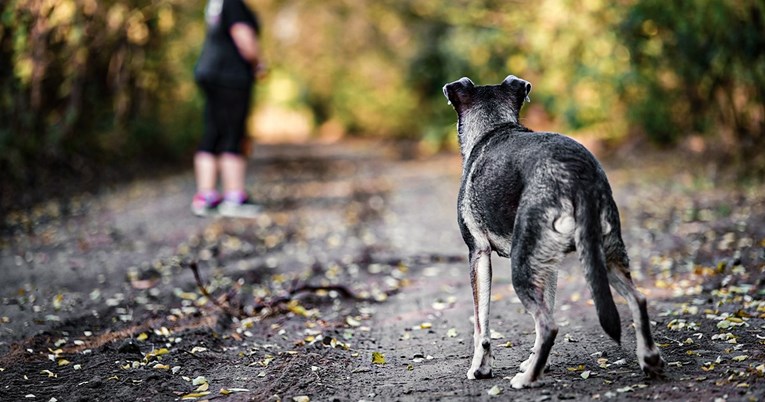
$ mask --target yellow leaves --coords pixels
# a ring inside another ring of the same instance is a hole
[[[419,325],[420,329],[431,329],[432,327],[432,323],[428,322],[424,322]]]
[[[148,362],[153,360],[159,358],[159,356],[165,355],[170,353],[168,349],[166,348],[162,348],[158,349],[155,349],[151,351],[146,353],[144,357],[144,362]]]
[[[57,311],[61,309],[62,307],[64,297],[63,294],[58,293],[53,299],[52,304],[53,308]]]
[[[58,366],[65,366],[70,364],[70,361],[69,361],[65,359],[59,359],[57,363]]]
[[[182,396],[181,395],[181,400],[192,400],[206,396],[210,394],[209,390],[204,392],[194,392],[186,394]]]
[[[165,364],[157,364],[153,366],[153,369],[162,370],[170,370],[170,366]]]
[[[58,376],[57,374],[52,372],[49,370],[43,370],[42,369],[41,374],[45,374],[48,378],[57,378]]]
[[[667,324],[667,328],[674,331],[691,330],[696,330],[699,328],[699,324],[695,322],[684,320],[686,319],[674,319]]]
[[[300,316],[309,318],[314,317],[318,315],[318,309],[311,309],[309,310],[304,307],[296,300],[291,300],[287,305],[287,309],[291,312],[295,314]]]
[[[733,361],[740,362],[745,360],[748,359],[749,356],[747,355],[740,355],[732,358]]]
[[[487,394],[491,396],[497,396],[501,394],[503,390],[499,386],[495,385],[487,391]]]
[[[148,339],[148,334],[144,332],[141,332],[136,338],[136,340],[141,341],[146,341],[144,340]]]
[[[580,365],[573,367],[568,367],[567,370],[571,372],[580,372],[585,370],[585,366],[584,364],[580,364]]]
[[[233,393],[242,392],[247,392],[251,391],[249,389],[241,388],[221,388],[219,392],[220,394],[225,395],[229,395]]]
[[[381,365],[386,363],[385,355],[379,352],[372,352],[372,363],[375,364]]]

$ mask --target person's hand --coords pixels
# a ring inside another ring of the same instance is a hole
[[[268,68],[267,64],[263,61],[262,60],[258,60],[254,65],[253,71],[256,79],[263,79],[267,76],[268,72]]]

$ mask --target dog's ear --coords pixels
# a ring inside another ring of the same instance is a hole
[[[451,105],[459,112],[463,106],[468,104],[471,100],[474,87],[474,83],[467,77],[462,77],[461,79],[447,84],[443,87],[443,92]]]
[[[513,75],[508,75],[502,83],[504,87],[508,88],[513,97],[516,102],[516,106],[520,108],[524,100],[530,101],[529,94],[531,92],[532,86],[528,81],[519,78]]]

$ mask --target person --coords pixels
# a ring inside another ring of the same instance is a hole
[[[260,208],[252,202],[245,188],[246,158],[243,150],[252,89],[255,79],[263,67],[259,42],[260,24],[256,14],[241,0],[209,0],[205,9],[205,18],[207,29],[205,41],[194,71],[195,80],[205,96],[204,129],[202,139],[194,156],[194,165],[196,184],[196,193],[192,199],[191,210],[196,216],[207,216],[217,212],[224,216],[239,217],[250,217],[256,215]],[[223,194],[217,191],[217,176],[220,175]]]

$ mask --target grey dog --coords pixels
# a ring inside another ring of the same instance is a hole
[[[474,355],[466,377],[470,379],[490,377],[492,368],[489,321],[492,268],[491,251],[511,260],[512,284],[518,297],[535,322],[536,338],[529,358],[520,365],[520,371],[510,382],[514,388],[535,386],[542,375],[558,331],[553,316],[558,264],[566,253],[576,251],[592,294],[601,326],[610,337],[620,343],[621,321],[610,290],[609,283],[627,300],[636,328],[638,361],[643,371],[652,378],[663,375],[664,362],[653,340],[645,297],[636,288],[631,279],[628,256],[621,236],[619,213],[604,171],[593,155],[577,142],[561,134],[532,131],[519,123],[519,112],[531,89],[529,82],[510,75],[499,85],[477,86],[467,77],[443,86],[443,92],[458,114],[458,131],[463,163],[461,186],[458,201],[458,223],[469,252],[470,273],[474,304]]]

